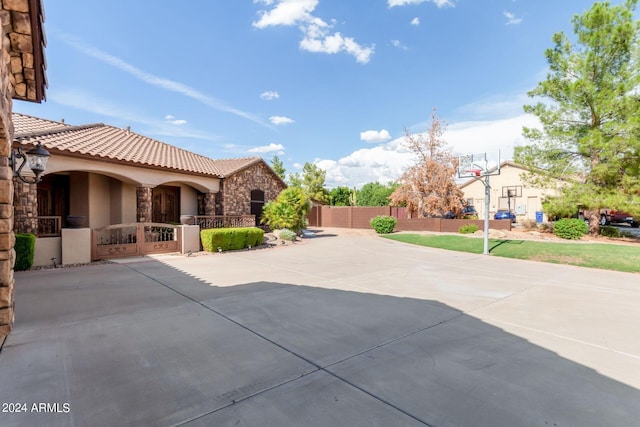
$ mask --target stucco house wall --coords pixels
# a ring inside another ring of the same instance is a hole
[[[73,189],[73,195],[70,200],[70,207],[69,214],[75,216],[82,216],[89,217],[89,206],[88,202],[89,198],[89,185],[88,174],[84,172],[71,172],[69,176],[70,178],[70,184]]]
[[[136,197],[135,186],[130,184],[125,183],[111,178],[110,185],[110,223],[112,224],[136,222],[136,211],[135,207],[136,203]]]
[[[179,183],[166,183],[169,185],[176,186],[180,188],[180,211],[181,215],[197,215],[198,211],[198,194],[197,190],[190,186]]]

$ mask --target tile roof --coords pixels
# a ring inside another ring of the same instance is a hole
[[[100,123],[80,126],[70,126],[64,123],[41,119],[13,112],[13,118],[15,131],[14,140],[23,144],[38,141],[46,148],[54,153],[58,151],[71,155],[96,157],[102,160],[124,162],[146,167],[168,169],[199,175],[224,177],[215,160],[153,139],[133,132],[127,129],[122,129]]]
[[[224,177],[228,177],[238,172],[256,164],[261,163],[273,174],[274,178],[278,180],[286,187],[287,185],[285,181],[276,173],[270,165],[265,162],[263,158],[259,157],[246,157],[244,158],[216,159],[214,162]]]
[[[13,112],[12,117],[16,134],[17,133],[24,133],[46,131],[50,131],[53,129],[58,129],[68,127],[70,126],[62,122],[57,122],[45,119],[38,118]]]
[[[216,165],[223,176],[229,176],[256,163],[263,161],[261,157],[247,157],[245,158],[216,159],[215,161]]]

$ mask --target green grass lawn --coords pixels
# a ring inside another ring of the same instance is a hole
[[[517,240],[489,239],[489,253],[495,256],[570,265],[621,271],[626,272],[640,272],[640,246],[593,243],[564,243]],[[484,239],[452,235],[391,234],[382,236],[392,240],[430,247],[463,252],[482,254],[484,247]]]

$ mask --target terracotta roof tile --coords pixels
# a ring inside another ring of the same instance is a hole
[[[241,158],[219,159],[215,160],[217,166],[222,175],[226,177],[233,174],[263,160],[259,157],[244,157],[246,158]]]
[[[16,113],[13,113],[12,117],[16,133],[22,133],[44,131],[49,131],[53,129],[57,129],[69,127],[67,124],[53,121]]]
[[[86,155],[99,158],[115,160],[145,166],[169,169],[194,174],[220,177],[224,176],[217,165],[217,161],[194,153],[135,133],[127,130],[105,125],[101,123],[81,126],[70,126],[66,124],[14,113],[13,118],[15,130],[14,139],[21,143],[33,143],[37,140],[48,149],[80,155]]]

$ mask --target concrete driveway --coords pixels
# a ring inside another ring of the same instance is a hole
[[[190,257],[171,255],[122,263],[16,273],[16,324],[0,355],[0,425],[5,426],[436,426],[636,426],[640,417],[640,275],[636,275],[435,250],[390,241],[365,233],[325,230],[318,237],[287,247]]]

